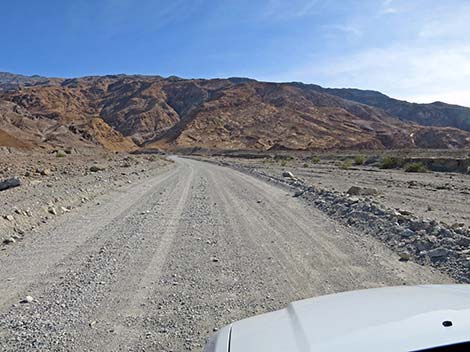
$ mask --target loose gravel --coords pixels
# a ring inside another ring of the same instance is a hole
[[[201,351],[206,340],[216,329],[235,320],[285,307],[291,301],[329,293],[379,286],[454,282],[451,278],[430,267],[399,261],[400,257],[375,238],[338,222],[291,191],[230,169],[197,161],[176,158],[173,167],[98,196],[94,200],[37,227],[36,235],[25,234],[23,240],[0,252],[0,346],[6,351]]]

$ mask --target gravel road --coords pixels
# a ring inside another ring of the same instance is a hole
[[[391,285],[452,282],[448,277],[432,269],[409,262],[400,262],[397,256],[375,239],[360,234],[331,220],[322,212],[305,204],[286,190],[230,169],[198,161],[176,158],[174,167],[154,177],[130,184],[102,196],[96,200],[41,227],[40,234],[28,236],[20,243],[0,253],[0,347],[5,351],[200,351],[207,338],[215,329],[235,320],[284,307],[288,302],[308,297],[354,289]]]

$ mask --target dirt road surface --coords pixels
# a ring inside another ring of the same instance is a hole
[[[305,204],[286,190],[233,170],[194,160],[175,158],[174,167],[150,179],[143,180],[102,196],[97,201],[64,215],[41,229],[41,234],[26,237],[24,241],[0,253],[0,347],[5,351],[200,351],[207,338],[216,329],[234,320],[282,308],[289,302],[318,295],[354,289],[391,285],[452,282],[449,278],[432,269],[409,262],[400,262],[397,256],[376,240],[336,223],[318,210]],[[30,295],[32,302],[19,303]]]

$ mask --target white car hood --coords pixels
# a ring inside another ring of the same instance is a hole
[[[226,337],[224,341],[230,352],[266,352],[375,351],[412,351],[470,340],[470,285],[434,285],[428,286],[382,288],[349,292],[309,299],[292,303],[285,309],[236,322],[223,330]],[[443,321],[452,321],[452,327],[443,327]]]

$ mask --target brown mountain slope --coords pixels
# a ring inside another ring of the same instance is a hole
[[[12,135],[38,142],[54,145],[68,143],[97,144],[112,150],[129,150],[135,148],[135,144],[173,149],[188,147],[199,147],[221,149],[253,149],[262,150],[277,149],[386,148],[413,146],[457,148],[470,146],[470,133],[450,128],[425,127],[401,121],[383,110],[349,100],[301,85],[268,83],[244,79],[187,80],[174,77],[166,79],[156,76],[119,76],[87,77],[27,87],[23,87],[0,94],[0,106],[7,106],[10,113],[0,112],[0,127]]]
[[[203,103],[188,116],[151,145],[162,148],[195,147],[233,149],[294,149],[298,150],[344,148],[393,148],[413,146],[436,146],[450,148],[470,145],[470,134],[454,129],[432,129],[404,123],[392,117],[381,110],[348,101],[329,95],[285,84],[251,82],[232,86],[212,94],[211,99]],[[436,132],[432,135],[420,132],[432,130]]]
[[[128,138],[124,137],[105,123],[100,119],[102,123],[95,121],[97,119],[88,119],[81,122],[70,124],[65,124],[55,119],[42,117],[29,112],[26,108],[20,106],[13,102],[0,100],[0,129],[5,133],[29,147],[39,146],[44,147],[50,146],[69,147],[95,147],[99,145],[103,146],[111,150],[130,150],[136,148],[135,144]],[[7,138],[0,140],[0,145],[13,146],[6,142]]]
[[[379,92],[373,91],[354,89],[325,89],[317,86],[313,86],[326,93],[350,100],[376,107],[382,109],[388,113],[401,119],[407,121],[411,121],[422,125],[433,126],[453,127],[470,131],[470,108],[466,107],[436,102],[429,104],[422,104],[412,103],[391,98]]]

